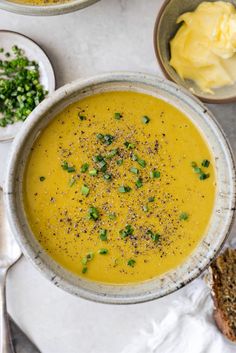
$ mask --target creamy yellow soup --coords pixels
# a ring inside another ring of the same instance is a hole
[[[44,5],[51,5],[61,4],[72,1],[70,0],[11,0],[9,1],[22,4],[33,5],[39,5],[37,6]]]
[[[91,280],[117,284],[144,281],[164,273],[178,266],[189,256],[199,243],[207,229],[213,208],[215,195],[215,174],[213,160],[208,145],[199,131],[186,116],[174,107],[162,100],[143,94],[131,92],[109,92],[86,98],[68,107],[55,118],[38,137],[31,151],[25,172],[24,193],[25,209],[30,226],[40,244],[52,258],[67,270]]]

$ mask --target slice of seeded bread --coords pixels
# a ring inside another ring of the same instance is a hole
[[[228,248],[219,256],[216,259],[211,265],[211,274],[212,294],[215,306],[214,315],[215,320],[218,327],[227,338],[236,343],[236,249],[232,249]]]

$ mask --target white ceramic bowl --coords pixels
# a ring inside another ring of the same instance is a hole
[[[5,197],[7,212],[12,230],[24,253],[43,274],[56,285],[74,294],[91,300],[108,303],[117,303],[122,304],[143,302],[164,296],[180,288],[198,276],[205,269],[220,250],[230,230],[235,207],[235,175],[232,154],[228,143],[221,129],[212,115],[203,104],[189,94],[189,92],[163,79],[148,75],[136,73],[109,73],[86,80],[73,82],[61,88],[55,92],[37,107],[26,122],[24,128],[17,137],[13,145],[12,153],[9,165],[5,190]],[[31,148],[38,135],[57,114],[70,104],[83,98],[97,93],[116,90],[142,92],[162,99],[170,103],[186,114],[189,118],[198,128],[207,141],[214,157],[216,169],[217,188],[215,205],[207,232],[203,236],[201,243],[182,265],[162,275],[151,280],[136,284],[124,285],[111,285],[90,281],[73,274],[63,268],[46,253],[37,241],[29,227],[24,210],[22,198],[22,192],[23,176],[26,163]]]
[[[30,15],[46,16],[55,15],[60,15],[79,10],[89,6],[99,1],[100,0],[72,0],[66,3],[62,4],[58,4],[43,6],[35,6],[15,3],[8,0],[1,0],[0,3],[0,9],[6,10],[12,12],[19,14]]]

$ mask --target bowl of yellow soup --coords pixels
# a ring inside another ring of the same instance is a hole
[[[54,15],[59,15],[79,10],[89,6],[99,1],[100,0],[1,0],[0,4],[0,8],[8,11],[20,14],[29,15],[47,16]]]
[[[227,103],[236,101],[236,43],[235,38],[236,16],[236,0],[230,0],[219,1],[213,0],[205,1],[201,0],[166,0],[163,4],[157,16],[153,35],[155,53],[159,64],[165,76],[176,83],[190,90],[190,92],[205,102],[212,103]]]
[[[5,201],[11,227],[26,257],[53,283],[71,293],[92,300],[108,303],[137,303],[161,297],[178,289],[201,274],[220,250],[229,232],[235,207],[235,178],[232,154],[223,132],[208,109],[186,91],[172,83],[158,77],[139,73],[109,73],[71,83],[59,89],[35,109],[14,142],[5,188]]]

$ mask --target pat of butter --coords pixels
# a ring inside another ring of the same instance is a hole
[[[183,23],[170,43],[171,51],[171,57],[170,64],[182,79],[192,79],[204,92],[213,93],[211,89],[233,84],[236,80],[236,8],[230,3],[218,1],[216,2],[204,2],[200,4],[194,12],[185,13],[178,18],[177,23]]]

